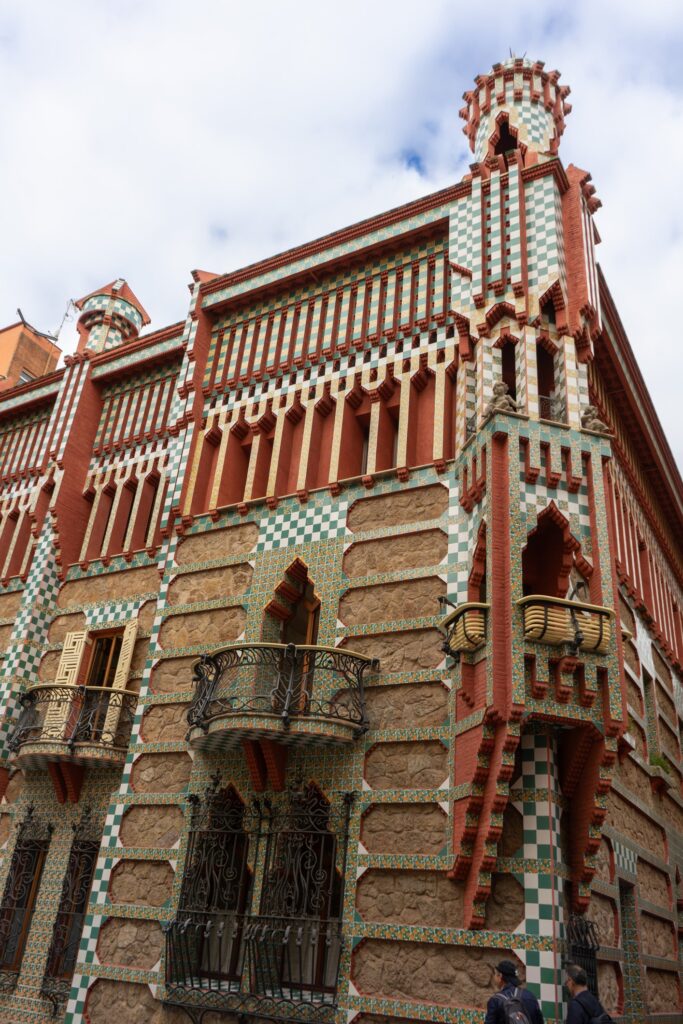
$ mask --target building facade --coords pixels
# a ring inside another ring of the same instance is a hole
[[[37,330],[22,319],[18,322],[0,330],[0,392],[14,387],[50,373],[56,368],[61,352],[53,337]]]
[[[461,111],[475,162],[459,184],[229,275],[194,272],[187,321],[142,334],[149,317],[125,281],[117,280],[79,301],[79,346],[65,365],[0,397],[0,754],[0,1020],[10,1024],[275,1021],[372,1024],[482,1021],[496,961],[514,959],[552,1022],[563,1020],[562,965],[578,958],[612,1015],[631,1024],[682,1022],[679,946],[683,907],[682,672],[683,652],[683,487],[596,258],[595,193],[588,174],[558,156],[570,91],[539,63],[514,58],[478,78]]]

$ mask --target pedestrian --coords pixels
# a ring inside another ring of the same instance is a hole
[[[588,989],[586,972],[576,964],[570,964],[565,968],[566,976],[565,986],[571,997],[567,1014],[564,1024],[611,1024],[612,1018],[606,1011],[595,995]]]
[[[493,970],[493,983],[498,991],[488,1001],[485,1020],[485,1024],[544,1024],[544,1018],[537,1000],[529,991],[522,987],[514,961],[502,960]]]

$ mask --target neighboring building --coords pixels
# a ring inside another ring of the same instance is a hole
[[[52,337],[37,330],[25,321],[21,321],[0,330],[0,392],[16,386],[29,383],[36,378],[52,372],[56,367],[61,351]]]
[[[0,1021],[14,1024],[279,1020],[368,1024],[482,1020],[494,962],[517,960],[551,1022],[564,1019],[561,966],[568,957],[586,963],[608,1009],[630,1022],[682,1022],[679,970],[682,865],[683,486],[595,256],[597,200],[588,175],[557,156],[570,91],[540,64],[515,58],[477,79],[463,112],[475,162],[460,184],[223,277],[195,271],[187,321],[140,336],[147,314],[122,279],[80,301],[79,348],[62,369],[3,395],[0,404],[0,610],[3,785],[0,831]]]

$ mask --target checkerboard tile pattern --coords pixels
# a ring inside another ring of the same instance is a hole
[[[89,986],[94,979],[90,979],[87,974],[79,973],[75,973],[73,978],[72,987],[69,999],[67,1003],[66,1013],[64,1019],[65,1024],[82,1024],[84,1019],[85,1003]]]
[[[535,483],[531,484],[526,481],[526,468],[523,454],[520,451],[519,469],[520,491],[520,508],[529,520],[535,518],[553,500],[561,512],[568,518],[572,531],[578,539],[589,533],[591,524],[589,498],[587,485],[584,478],[577,492],[570,491],[567,486],[566,478],[561,478],[556,487],[548,487],[544,481],[543,470]],[[542,459],[536,444],[532,444],[530,460],[538,465]],[[560,459],[557,452],[552,452],[551,457],[558,470],[562,468]],[[581,467],[572,467],[574,472]]]
[[[38,669],[47,635],[48,618],[46,612],[56,600],[59,583],[54,555],[55,547],[51,523],[47,521],[44,526],[33,558],[32,569],[15,622],[11,641],[7,649],[0,674],[2,685],[0,692],[0,759],[5,761],[9,753],[6,743],[20,709],[18,700],[21,689],[36,679]]]
[[[615,867],[618,874],[622,874],[632,878],[637,877],[637,853],[624,843],[612,838],[612,844],[614,853]]]
[[[156,600],[157,593],[143,596],[134,600],[127,600],[100,604],[85,608],[86,624],[90,629],[98,628],[111,623],[125,622],[136,616],[142,604],[147,600],[151,599]]]
[[[555,753],[555,740],[542,733],[524,733],[521,740],[522,776],[510,793],[513,805],[523,816],[523,855],[525,859],[551,861],[559,857],[560,843],[560,821],[559,786]],[[537,872],[526,872],[517,878],[524,887],[525,901],[525,918],[515,931],[520,934],[530,934],[559,941],[561,937],[562,894],[561,879],[555,873]],[[538,997],[545,1015],[554,1019],[561,978],[559,955],[554,951],[529,951],[515,948],[516,953],[525,964],[527,981],[530,988]]]
[[[466,198],[458,201],[451,209],[449,231],[449,252],[450,262],[469,270],[474,266],[474,242],[472,210],[472,199]],[[451,269],[451,301],[453,308],[469,311],[472,307],[472,294],[471,279],[457,271]]]
[[[327,504],[303,505],[299,511],[285,512],[273,512],[262,520],[256,552],[266,552],[283,547],[294,547],[298,545],[336,538],[344,534],[348,502],[340,501],[333,505]]]
[[[118,802],[109,806],[105,820],[102,841],[102,847],[116,847],[118,840],[118,835],[121,822],[126,808],[126,804]]]

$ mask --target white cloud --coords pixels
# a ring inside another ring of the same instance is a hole
[[[56,328],[68,301],[119,275],[126,277],[158,327],[186,315],[188,273],[194,266],[223,272],[459,180],[470,160],[457,112],[474,76],[513,50],[559,68],[572,88],[573,109],[561,147],[562,159],[590,170],[604,206],[596,218],[603,238],[599,256],[673,449],[683,463],[683,432],[677,412],[681,358],[673,300],[683,256],[683,211],[679,183],[683,152],[683,83],[677,57],[683,39],[683,8],[678,4],[581,0],[563,10],[528,0],[479,7],[440,0],[332,4],[262,0],[253,6],[209,0],[193,7],[180,0],[51,3],[47,0],[8,0],[0,13],[0,190],[3,234],[0,258],[0,324],[13,321],[17,305],[42,329]],[[418,154],[423,173],[406,164],[410,152]],[[74,345],[67,329],[61,341]]]

